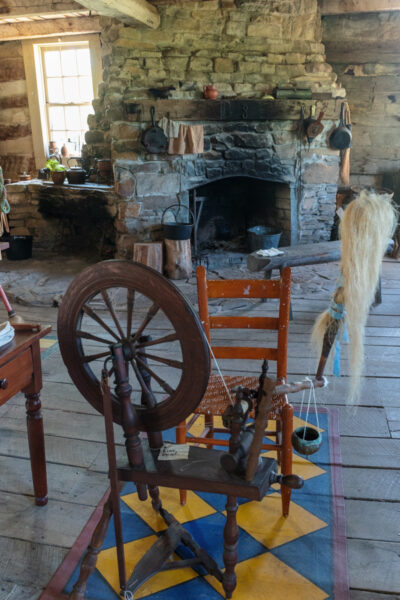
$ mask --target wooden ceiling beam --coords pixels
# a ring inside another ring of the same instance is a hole
[[[97,16],[85,17],[74,17],[54,18],[46,20],[0,24],[0,42],[31,38],[50,37],[75,34],[96,33],[101,31],[99,20]]]
[[[19,6],[16,0],[12,7],[11,5],[5,8],[0,7],[0,20],[7,19],[12,19],[22,17],[50,16],[61,15],[71,12],[77,12],[82,11],[82,5],[72,0],[65,0],[62,2],[52,3],[48,1],[44,1],[42,4],[32,2],[32,4],[26,6],[26,2]]]
[[[81,5],[101,15],[112,17],[127,23],[138,22],[146,25],[151,28],[156,29],[160,23],[160,15],[156,7],[145,0],[78,0]]]
[[[322,15],[331,15],[378,12],[396,11],[400,11],[400,0],[319,0],[320,11]]]

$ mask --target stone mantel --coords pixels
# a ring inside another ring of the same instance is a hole
[[[289,99],[285,100],[277,99],[273,100],[269,99],[262,100],[246,99],[191,100],[173,99],[163,100],[129,99],[124,102],[126,112],[129,121],[151,121],[150,109],[154,106],[157,119],[167,115],[172,119],[179,119],[187,121],[258,121],[262,120],[293,121],[301,119],[302,106],[307,117],[313,107],[318,115],[320,111],[324,112],[324,120],[334,120],[339,118],[341,103],[344,98],[316,98],[311,100]]]
[[[68,194],[70,191],[77,190],[95,191],[101,193],[108,194],[114,192],[114,186],[89,182],[82,184],[70,184],[66,182],[61,185],[56,185],[51,181],[36,179],[25,181],[20,181],[6,185],[7,194],[24,193],[27,191],[32,191],[36,189],[44,189],[51,190],[52,188],[59,193]]]

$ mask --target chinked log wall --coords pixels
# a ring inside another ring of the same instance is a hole
[[[22,47],[20,42],[10,42],[5,44],[0,44],[0,163],[6,178],[18,179],[18,175],[25,171],[30,174],[34,169],[34,164],[32,138],[23,60],[22,53]]]
[[[376,185],[390,185],[386,174],[397,174],[400,169],[400,147],[398,143],[400,136],[400,11],[348,15],[331,15],[323,18],[323,39],[327,52],[327,58],[347,91],[352,114],[353,130],[353,147],[351,153],[351,182]],[[397,196],[400,200],[400,189]]]

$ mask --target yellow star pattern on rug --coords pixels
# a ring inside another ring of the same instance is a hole
[[[183,507],[179,501],[179,490],[168,488],[159,488],[163,506],[168,512],[172,513],[178,522],[183,523],[204,517],[216,512],[216,510],[193,492],[188,491],[187,504]],[[139,499],[137,493],[133,493],[122,497],[122,500],[133,510],[138,513],[143,520],[155,531],[162,531],[168,527],[160,515],[154,511],[150,502],[143,503]]]
[[[327,526],[327,524],[292,501],[290,507],[290,513],[288,518],[282,517],[281,496],[277,493],[273,493],[264,498],[262,502],[249,502],[239,506],[237,514],[237,521],[239,526],[266,547],[270,549],[289,542],[322,528]]]
[[[192,568],[182,568],[158,573],[142,585],[135,593],[135,598],[141,598],[179,584],[199,576]],[[118,573],[116,546],[105,550],[101,551],[98,557],[97,568],[118,595],[120,591]],[[126,571],[129,575],[137,563],[154,543],[157,539],[156,535],[147,537],[124,544]],[[174,559],[179,559],[175,554]]]
[[[283,596],[287,600],[325,600],[329,595],[270,553],[257,556],[241,562],[236,566],[237,586],[234,592],[234,600],[259,600],[263,598],[270,600],[282,600]],[[221,598],[225,597],[221,585],[214,577],[206,576],[207,581],[221,594]],[[281,594],[284,589],[284,596]]]

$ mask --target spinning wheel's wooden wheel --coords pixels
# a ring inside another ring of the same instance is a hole
[[[199,403],[207,386],[210,362],[207,344],[200,322],[196,314],[176,287],[154,270],[138,263],[120,260],[103,262],[87,268],[72,282],[65,295],[59,312],[58,333],[61,353],[73,381],[81,393],[99,412],[103,412],[100,385],[101,370],[107,356],[111,356],[111,345],[122,344],[125,359],[129,367],[134,402],[139,418],[139,429],[146,431],[161,431],[177,425],[187,417]],[[113,417],[115,422],[120,422],[120,408],[117,398],[113,398]],[[149,408],[140,401],[148,396],[155,407]],[[151,387],[143,376],[143,369],[151,376]],[[110,376],[113,364],[108,363]]]

